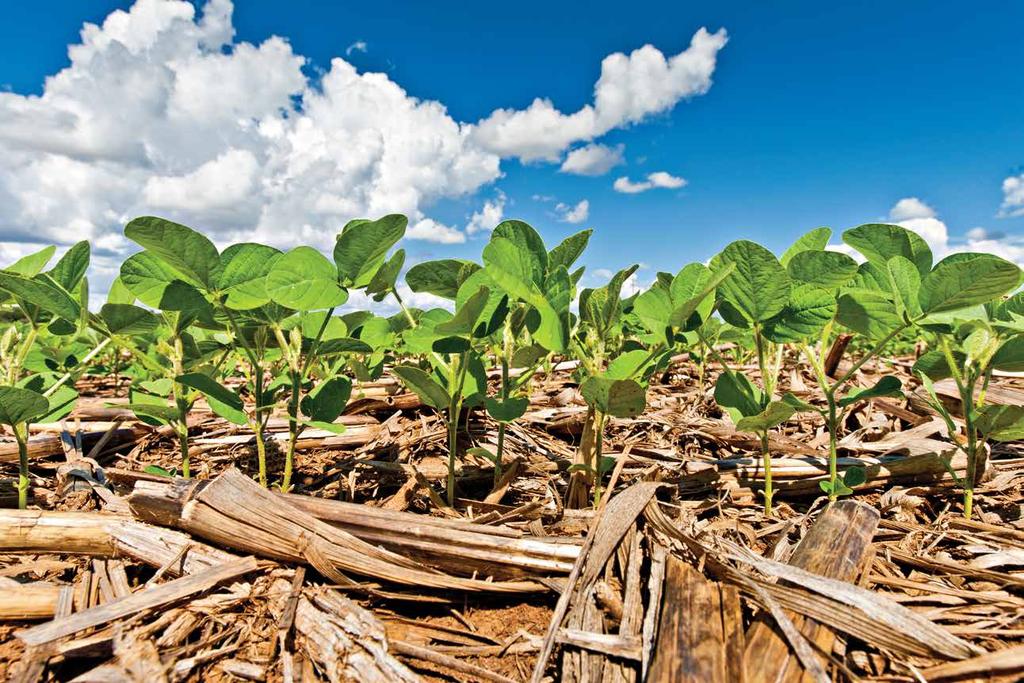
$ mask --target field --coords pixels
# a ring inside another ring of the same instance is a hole
[[[448,259],[405,266],[403,215],[345,225],[331,258],[308,246],[284,252],[251,242],[219,249],[193,229],[151,216],[134,219],[124,233],[143,249],[125,261],[104,302],[88,296],[89,244],[32,254],[0,270],[0,424],[0,674],[13,680],[524,681],[874,681],[1019,680],[1024,673],[1024,296],[1019,266],[989,254],[954,254],[937,262],[921,237],[896,225],[868,224],[843,232],[844,251],[829,249],[831,229],[811,230],[780,256],[746,239],[631,292],[632,265],[595,289],[580,286],[589,230],[549,248],[528,224],[507,220],[494,229],[478,263]],[[448,303],[426,311],[405,305],[401,284]],[[346,305],[356,291],[400,312],[387,317]]]

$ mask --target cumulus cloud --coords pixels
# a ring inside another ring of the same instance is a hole
[[[889,219],[896,223],[917,233],[928,243],[937,261],[953,253],[964,252],[992,253],[1024,266],[1024,240],[1007,236],[1001,232],[989,231],[982,227],[975,227],[966,231],[963,238],[952,238],[948,227],[933,207],[916,197],[908,197],[900,200],[890,209]]]
[[[587,220],[589,216],[589,201],[585,199],[573,206],[562,203],[556,204],[555,210],[559,215],[561,221],[573,224],[578,224]]]
[[[594,87],[594,101],[571,114],[562,113],[549,99],[536,98],[526,110],[498,109],[478,124],[471,134],[481,146],[503,157],[516,157],[525,162],[541,160],[556,161],[565,149],[577,141],[589,141],[614,129],[642,121],[649,116],[671,110],[680,100],[706,93],[711,86],[718,52],[726,45],[727,35],[724,29],[712,33],[701,27],[694,35],[688,48],[668,58],[656,48],[648,44],[628,54],[615,53],[602,60],[600,76]]]
[[[406,234],[407,239],[421,240],[443,244],[454,244],[466,242],[466,235],[457,229],[440,223],[430,218],[424,218],[407,229]]]
[[[345,59],[337,58],[313,81],[302,72],[307,63],[284,38],[274,36],[256,45],[235,40],[232,0],[209,0],[200,7],[185,0],[139,0],[127,10],[115,10],[100,24],[84,24],[78,43],[68,47],[69,66],[47,78],[40,96],[0,91],[0,263],[9,262],[25,249],[6,245],[68,244],[81,238],[93,241],[95,272],[114,273],[118,259],[135,247],[122,238],[122,227],[134,216],[154,213],[200,228],[220,245],[250,239],[286,248],[305,242],[329,251],[339,228],[352,218],[399,212],[410,216],[409,238],[452,244],[465,241],[467,234],[491,228],[504,216],[505,195],[489,200],[471,217],[465,231],[438,222],[427,214],[438,200],[472,195],[501,177],[501,160],[508,157],[559,159],[570,146],[671,108],[681,99],[707,92],[726,32],[697,31],[688,49],[668,58],[652,46],[604,59],[592,104],[567,117],[542,99],[522,111],[501,109],[477,124],[455,121],[441,102],[417,99],[383,73],[360,73]],[[563,163],[583,169],[585,153],[575,149]],[[365,48],[360,41],[350,46],[350,54]],[[551,126],[533,124],[551,117]]]
[[[503,192],[498,191],[496,198],[485,201],[484,205],[477,211],[473,213],[466,227],[466,232],[471,235],[481,232],[489,232],[495,228],[504,218],[504,211],[507,198]]]
[[[895,220],[902,220],[926,218],[933,218],[937,215],[932,208],[916,197],[901,198],[890,210],[890,219]]]
[[[616,179],[613,185],[614,190],[621,193],[633,194],[640,193],[657,188],[677,189],[685,186],[687,182],[684,178],[678,177],[662,171],[649,173],[644,181],[634,182],[624,176]]]
[[[1024,174],[1007,177],[1002,184],[1002,189],[1004,197],[999,214],[1000,217],[1011,217],[1024,216]]]
[[[574,149],[567,155],[560,168],[561,172],[587,176],[597,176],[604,175],[612,168],[623,163],[623,157],[624,145],[620,144],[614,147],[593,143]]]
[[[360,40],[351,44],[346,48],[345,52],[346,56],[351,56],[355,52],[359,52],[363,53],[367,52],[368,46],[367,41]]]

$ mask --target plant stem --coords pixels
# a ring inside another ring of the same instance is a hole
[[[600,504],[602,493],[602,482],[601,461],[603,453],[603,432],[605,425],[606,417],[603,413],[597,412],[597,435],[595,447],[594,468],[594,508],[596,509]]]
[[[453,362],[450,377],[452,388],[447,421],[449,442],[448,476],[447,483],[447,501],[449,506],[454,507],[455,501],[455,465],[457,454],[457,440],[459,421],[462,404],[462,390],[468,365],[468,352],[459,354],[457,363]]]
[[[183,374],[183,362],[184,350],[180,335],[176,331],[173,337],[172,370],[174,377],[172,381],[172,395],[178,414],[176,429],[179,445],[179,450],[182,461],[182,474],[184,478],[190,478],[190,466],[187,419],[190,403],[185,395],[186,391],[185,387],[178,382],[177,378]]]
[[[84,366],[99,354],[111,341],[109,337],[102,340],[79,361],[79,366]],[[42,394],[46,397],[50,396],[71,377],[72,373],[70,371],[65,373],[50,387]]]
[[[765,510],[766,516],[772,516],[773,512],[773,493],[772,470],[771,456],[769,446],[768,433],[766,431],[761,434],[761,447],[763,464],[765,481],[764,490]]]
[[[266,447],[263,437],[263,429],[261,420],[258,415],[255,423],[252,427],[254,432],[256,443],[258,466],[258,479],[259,483],[263,488],[267,488],[268,484],[267,479],[267,470]]]
[[[19,479],[17,487],[18,495],[18,508],[22,510],[26,509],[27,505],[27,493],[29,485],[28,471],[27,424],[14,425],[14,432],[18,447],[19,461]]]

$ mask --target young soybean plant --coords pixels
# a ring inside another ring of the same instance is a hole
[[[490,306],[504,298],[507,311],[502,325],[492,331],[485,344],[501,369],[501,383],[496,397],[487,397],[485,404],[489,416],[498,423],[497,446],[496,453],[480,448],[473,451],[495,463],[494,477],[496,485],[501,476],[507,426],[523,415],[528,407],[526,388],[536,371],[550,356],[550,350],[536,341],[533,334],[539,322],[539,312],[524,299],[534,298],[537,292],[531,292],[530,279],[540,289],[545,282],[560,282],[560,268],[568,269],[580,258],[593,231],[585,230],[570,236],[550,251],[545,251],[543,242],[533,229],[522,221],[504,221],[492,233],[492,237],[510,241],[514,248],[503,242],[491,252],[492,264],[486,269],[473,262],[451,259],[424,262],[412,267],[406,275],[406,281],[412,291],[429,293],[456,301],[460,288],[464,292],[483,286],[491,291]],[[490,274],[503,269],[502,254],[517,255],[517,249],[522,261],[537,266],[536,276],[498,274],[498,278],[517,277],[511,288],[526,296],[522,298],[507,293]],[[582,269],[578,269],[568,276],[574,284],[582,274]],[[510,372],[513,367],[520,370],[515,378]]]
[[[88,312],[88,288],[84,275],[89,262],[89,245],[83,241],[71,247],[50,271],[42,272],[55,252],[55,247],[49,247],[23,258],[0,271],[0,310],[10,323],[0,340],[0,423],[7,424],[13,431],[18,444],[19,462],[18,503],[23,510],[27,504],[28,478],[27,443],[29,422],[57,420],[70,413],[78,394],[68,382],[76,368],[69,368],[59,377],[39,352],[39,337],[51,335],[73,341],[76,335],[85,332]],[[77,361],[65,356],[64,363],[83,367],[101,350],[101,346]]]
[[[429,371],[413,365],[399,365],[393,368],[394,374],[425,403],[444,415],[448,437],[447,503],[454,507],[456,462],[458,455],[458,431],[460,418],[464,407],[482,404],[486,392],[486,376],[480,356],[480,340],[488,335],[488,329],[500,325],[508,309],[502,306],[503,297],[493,306],[489,288],[479,287],[472,294],[468,291],[472,284],[467,282],[459,290],[465,294],[458,298],[454,315],[439,308],[422,316],[413,334],[406,336],[405,341],[408,351],[424,353],[429,363]]]
[[[718,310],[723,319],[735,328],[750,330],[762,385],[758,387],[746,376],[733,370],[708,339],[700,339],[724,368],[716,381],[715,399],[731,417],[738,429],[755,433],[759,435],[765,484],[763,491],[766,514],[772,514],[773,497],[772,464],[769,446],[769,430],[792,417],[795,408],[775,398],[777,379],[782,360],[783,344],[792,340],[794,335],[815,326],[820,327],[819,297],[815,292],[794,286],[781,262],[767,249],[745,239],[730,244],[709,263],[710,270],[721,278],[717,290]]]
[[[282,486],[290,485],[295,443],[304,425],[297,412],[303,401],[299,394],[309,366],[309,351],[315,353],[332,317],[328,313],[348,299],[337,265],[309,247],[299,247],[284,254],[269,246],[252,243],[234,244],[220,253],[209,239],[190,228],[154,216],[135,219],[125,228],[126,235],[147,249],[129,259],[141,260],[128,269],[122,267],[121,281],[146,304],[159,307],[173,326],[172,351],[173,392],[182,436],[188,439],[184,421],[190,397],[203,393],[213,410],[230,421],[249,426],[255,434],[260,484],[267,486],[265,428],[279,394],[290,387],[289,417],[290,435]],[[225,387],[215,379],[220,366],[184,367],[188,324],[225,330],[224,343],[248,362],[248,382],[255,404],[248,410],[240,394]],[[324,418],[336,407],[343,388],[336,382],[329,389],[308,394],[304,405],[317,418]],[[309,345],[304,346],[302,318],[311,312],[327,310]],[[288,369],[268,382],[278,360]],[[301,319],[286,332],[287,320],[297,315]],[[326,419],[316,419],[312,422],[327,423]]]
[[[955,445],[967,458],[967,471],[961,480],[950,467],[950,473],[964,491],[964,516],[969,519],[972,515],[974,486],[984,470],[985,440],[1006,441],[1024,438],[1024,406],[986,404],[985,395],[994,370],[1017,372],[1024,371],[1024,317],[1024,294],[1018,294],[1006,301],[953,313],[946,323],[933,322],[928,326],[937,336],[938,348],[925,353],[913,366],[930,398],[929,404],[944,420]],[[937,396],[933,382],[948,378],[954,379],[960,398],[964,429],[964,439],[955,438],[959,431],[950,410]]]
[[[866,257],[866,262],[859,265],[813,250],[794,258],[790,264],[791,272],[799,272],[805,281],[815,277],[827,279],[838,288],[835,322],[862,336],[873,345],[840,376],[833,380],[826,376],[819,355],[806,343],[801,344],[824,394],[827,408],[823,412],[830,438],[829,461],[829,480],[821,484],[832,501],[863,480],[863,475],[856,476],[853,482],[840,479],[836,468],[838,432],[845,411],[856,402],[877,396],[900,395],[900,381],[892,376],[883,377],[873,387],[848,389],[849,384],[863,365],[876,356],[899,334],[916,326],[943,325],[952,313],[990,302],[1015,289],[1020,284],[1020,268],[996,256],[985,254],[953,254],[932,268],[932,253],[921,237],[899,225],[869,224],[845,231],[842,240]],[[815,409],[792,398],[790,404],[801,410]]]
[[[577,489],[570,488],[566,501],[579,505],[585,500],[586,486],[594,485],[594,504],[600,501],[600,479],[604,465],[601,455],[606,416],[635,417],[646,408],[646,391],[649,379],[656,369],[664,365],[683,332],[694,329],[708,319],[714,307],[714,290],[732,271],[732,266],[724,267],[720,273],[713,273],[701,264],[690,264],[673,277],[666,274],[633,300],[631,315],[650,333],[638,342],[625,340],[623,333],[622,286],[637,267],[633,266],[617,272],[607,286],[582,292],[580,298],[580,321],[573,338],[573,349],[581,364],[581,393],[589,405],[580,450],[580,476],[576,477]]]

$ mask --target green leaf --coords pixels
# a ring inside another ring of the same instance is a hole
[[[137,297],[129,291],[118,275],[112,282],[108,292],[106,303],[115,304],[133,304]]]
[[[36,252],[25,256],[3,269],[8,272],[27,277],[32,277],[40,273],[55,253],[57,247],[50,245]]]
[[[221,294],[226,296],[223,303],[226,307],[235,310],[251,310],[267,304],[271,299],[266,290],[266,278],[282,254],[278,249],[257,243],[240,243],[229,246],[220,256],[221,267],[216,285]]]
[[[542,238],[532,226],[520,220],[506,220],[496,226],[492,234],[492,238],[500,238],[509,240],[519,248],[527,252],[535,263],[541,279],[537,280],[538,284],[542,283],[544,274],[555,267],[549,265],[547,251]]]
[[[242,400],[237,394],[220,384],[212,378],[202,373],[187,373],[176,378],[177,382],[201,392],[206,398],[212,410],[218,415],[235,424],[245,425],[247,421]]]
[[[915,265],[903,256],[893,256],[887,263],[886,269],[890,279],[891,289],[898,314],[907,318],[918,318],[922,314],[919,297],[921,282],[921,277]]]
[[[537,344],[534,344],[517,349],[514,353],[511,360],[511,366],[515,368],[528,368],[532,366],[548,355],[548,350]]]
[[[36,422],[43,423],[56,422],[66,417],[74,408],[79,394],[74,388],[71,382],[65,382],[58,387],[47,397],[49,405],[48,412],[32,419]],[[42,373],[26,377],[19,381],[17,386],[41,394],[45,394],[46,390],[54,386],[60,378],[57,373]]]
[[[221,265],[217,249],[209,239],[191,228],[157,217],[147,216],[134,219],[125,227],[125,235],[142,246],[169,266],[191,283],[209,289],[214,288]]]
[[[319,384],[301,400],[300,405],[303,414],[313,422],[333,423],[343,412],[351,395],[352,389],[351,380],[343,376],[336,376]]]
[[[1013,372],[1024,372],[1024,336],[1015,336],[1004,342],[997,350],[992,358],[991,363],[992,367],[1002,371]]]
[[[481,315],[488,303],[490,292],[487,287],[481,286],[476,292],[466,299],[464,303],[456,309],[454,316],[449,321],[435,325],[435,332],[440,335],[451,336],[468,336],[472,334],[476,327]]]
[[[544,266],[539,258],[528,249],[504,237],[494,236],[483,250],[483,258],[487,272],[495,282],[513,296],[528,302],[541,295],[541,289],[545,274]]]
[[[502,401],[492,398],[486,399],[486,408],[489,415],[495,420],[499,422],[509,423],[519,418],[525,413],[529,406],[529,399],[526,397],[510,397]]]
[[[722,372],[716,382],[714,396],[717,403],[727,409],[734,422],[738,422],[743,417],[751,417],[761,414],[764,394],[745,376],[738,373]]]
[[[817,407],[800,399],[788,391],[782,398],[781,401],[793,408],[795,412],[821,412]]]
[[[388,251],[404,236],[408,222],[407,216],[392,213],[374,221],[361,220],[349,222],[337,238],[333,254],[338,276],[343,284],[358,287],[367,286],[383,262]]]
[[[412,266],[406,274],[406,282],[413,292],[422,293],[430,293],[447,299],[454,300],[463,282],[474,272],[480,269],[480,266],[470,261],[455,259],[444,259],[423,262]]]
[[[587,229],[568,237],[550,251],[547,260],[547,267],[549,271],[563,265],[567,270],[580,258],[587,246],[593,230]]]
[[[847,395],[840,399],[838,403],[839,407],[845,407],[857,402],[873,398],[882,397],[902,396],[902,385],[900,380],[896,377],[887,375],[881,378],[873,387],[853,389]]]
[[[796,412],[793,406],[781,401],[773,401],[762,411],[755,415],[744,417],[736,423],[737,430],[741,431],[763,433],[776,426],[786,421]]]
[[[333,264],[317,250],[306,246],[299,246],[287,252],[276,261],[266,277],[266,290],[272,301],[281,306],[300,311],[307,311],[330,308],[342,305],[348,298],[347,291],[338,284],[338,274]]]
[[[438,353],[445,354],[456,354],[463,353],[470,350],[471,346],[469,339],[459,336],[447,336],[434,339],[431,345],[431,350]]]
[[[78,321],[81,311],[79,304],[73,299],[71,295],[51,278],[44,274],[40,274],[30,278],[12,273],[0,271],[0,288],[20,299],[73,323]]]
[[[836,319],[844,326],[871,339],[882,339],[896,329],[905,326],[905,322],[899,314],[891,295],[885,292],[868,290],[852,290],[839,297]]]
[[[624,418],[631,418],[641,414],[646,406],[646,393],[644,387],[634,380],[628,379],[613,379],[606,377],[589,377],[580,387],[581,393],[586,402],[604,414]]]
[[[148,306],[168,310],[195,312],[208,309],[209,305],[198,289],[180,279],[176,271],[153,254],[145,251],[133,255],[123,262],[120,271],[120,279],[125,286],[139,301]]]
[[[147,474],[164,477],[172,478],[177,475],[176,469],[169,470],[156,465],[148,465],[142,470]]]
[[[922,280],[920,288],[920,303],[922,311],[927,314],[954,310],[988,302],[1013,290],[1020,284],[1021,272],[1018,266],[999,257],[989,254],[974,254],[960,253],[946,257]]]
[[[317,348],[317,353],[322,356],[327,356],[344,353],[371,353],[374,348],[363,340],[346,337],[335,338],[322,340],[320,344]]]
[[[763,333],[766,338],[777,343],[788,343],[808,340],[816,337],[836,314],[837,306],[836,300],[831,293],[808,284],[801,284],[792,289],[790,300],[779,314],[764,323]]]
[[[477,317],[477,323],[472,331],[474,336],[484,337],[494,333],[503,324],[508,311],[507,296],[501,289],[490,277],[485,269],[480,269],[473,272],[461,285],[455,299],[456,311],[460,311],[483,288],[489,290],[489,295],[483,307]]]
[[[440,411],[447,410],[451,399],[448,391],[433,379],[431,375],[417,367],[397,365],[391,371],[411,390],[419,396],[424,403]]]
[[[824,289],[832,290],[837,289],[848,283],[856,274],[858,270],[858,263],[848,255],[833,251],[803,251],[793,256],[787,267],[788,273],[793,280],[817,286]]]
[[[863,467],[856,466],[848,468],[844,473],[842,481],[845,486],[852,491],[852,489],[863,484],[867,481],[867,470]]]
[[[649,289],[639,295],[634,301],[633,312],[648,331],[655,334],[662,334],[668,327],[674,309],[669,288],[657,280]],[[583,298],[581,295],[581,316],[585,307]]]
[[[926,242],[917,234],[900,226],[888,224],[865,224],[844,232],[842,238],[845,243],[856,249],[870,262],[884,269],[889,259],[895,256],[905,257],[915,265],[923,278],[930,271],[932,262],[932,253]]]
[[[832,229],[825,227],[819,227],[808,232],[803,235],[791,246],[786,251],[779,260],[784,267],[787,267],[792,259],[796,254],[808,251],[820,251],[825,249],[832,234]]]
[[[32,421],[46,414],[50,409],[48,399],[41,394],[25,388],[6,386],[0,386],[0,422],[12,427]]]
[[[912,370],[915,374],[923,375],[934,381],[938,381],[953,376],[944,353],[937,350],[933,350],[925,353],[914,363]],[[966,358],[963,353],[957,352],[953,353],[955,361],[961,365],[965,362]]]
[[[735,268],[734,264],[724,264],[713,272],[709,271],[705,272],[693,267],[702,264],[689,264],[673,280],[669,290],[672,301],[672,312],[668,320],[670,326],[686,330],[695,329],[707,319],[714,304],[712,295],[718,287],[731,276]]]
[[[540,316],[541,324],[534,334],[535,340],[552,351],[563,351],[566,343],[566,331],[563,316],[552,304],[541,289],[544,273],[535,254],[506,238],[498,236],[493,238],[485,248],[483,254],[487,273],[495,283],[511,296],[522,300],[536,308]]]
[[[610,361],[602,376],[612,379],[629,379],[636,378],[643,375],[643,371],[650,356],[648,352],[642,349],[637,349],[620,354]]]
[[[763,246],[747,240],[740,240],[730,244],[711,260],[711,270],[716,271],[730,264],[735,264],[735,270],[718,285],[718,297],[730,303],[748,322],[763,322],[778,314],[789,300],[791,283],[785,269],[774,255]]]
[[[171,424],[177,422],[180,416],[177,408],[163,403],[130,403],[126,407],[131,410],[138,416],[152,418],[164,424]]]
[[[988,438],[997,441],[1014,441],[1024,439],[1024,406],[1014,405],[999,405],[989,404],[978,409],[978,417],[975,423],[976,427]]]
[[[113,304],[107,303],[101,308],[100,315],[110,333],[129,336],[143,335],[153,331],[159,326],[159,320],[156,315],[145,309],[129,304]]]
[[[77,287],[84,277],[90,263],[90,245],[88,241],[80,241],[71,247],[58,261],[48,274],[63,288],[67,291],[72,291]]]
[[[395,288],[398,277],[405,262],[406,253],[403,249],[399,249],[387,260],[380,266],[371,279],[366,288],[367,294],[377,294],[382,296],[391,291]]]

